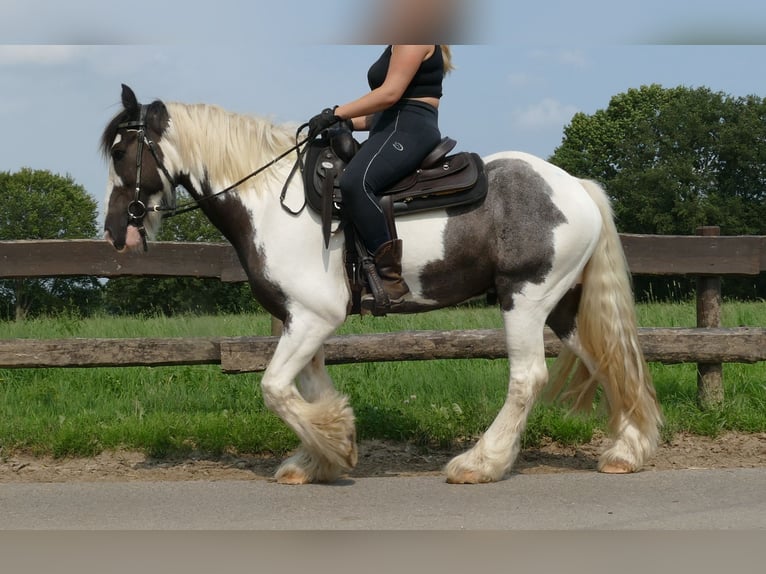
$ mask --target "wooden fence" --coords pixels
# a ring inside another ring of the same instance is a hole
[[[721,364],[727,362],[756,362],[766,360],[766,328],[721,329],[720,324],[720,276],[725,275],[757,275],[766,270],[766,236],[720,237],[717,228],[699,228],[697,236],[666,236],[620,235],[632,274],[665,275],[692,275],[697,277],[697,329],[640,329],[640,341],[648,360],[667,363],[698,362],[700,402],[704,405],[719,403],[723,397]],[[228,282],[246,281],[246,277],[232,248],[227,244],[153,243],[146,254],[118,254],[106,242],[89,240],[25,241],[0,242],[0,279],[88,275],[108,278],[126,276],[176,276],[215,277]],[[226,373],[264,370],[276,344],[277,337],[234,337],[225,338],[0,340],[0,368],[124,366],[148,366],[194,364],[219,364]],[[334,337],[327,342],[325,349],[328,364],[380,361],[421,360],[448,358],[501,358],[506,356],[505,341],[501,330],[469,330],[465,331],[429,331]],[[546,333],[546,355],[553,356],[559,352],[559,341],[550,333]]]

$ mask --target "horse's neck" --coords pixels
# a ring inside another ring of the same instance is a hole
[[[287,188],[283,202],[281,198],[283,187],[289,176],[294,158],[289,156],[264,173],[257,175],[241,185],[213,199],[205,200],[204,197],[217,193],[234,183],[227,178],[217,177],[214,167],[209,168],[205,165],[191,165],[182,169],[188,176],[188,181],[183,182],[198,200],[202,199],[203,209],[210,220],[235,246],[243,240],[242,232],[248,228],[261,241],[276,242],[287,245],[299,245],[306,240],[319,243],[321,239],[321,227],[311,211],[305,207],[305,197],[300,173],[294,175]]]
[[[223,190],[269,163],[289,147],[292,139],[287,130],[267,124],[263,120],[230,114],[219,109],[176,104],[169,109],[174,126],[167,132],[166,156],[177,172],[187,174],[188,182],[197,198],[211,195]],[[292,215],[282,208],[280,200],[281,192],[296,159],[295,154],[290,154],[282,160],[230,191],[206,202],[205,211],[212,222],[234,243],[233,238],[243,238],[240,228],[251,227],[253,235],[261,241],[282,244],[303,244],[304,240],[321,242],[321,229],[307,209],[302,210],[298,216]],[[301,178],[298,172],[290,182],[284,202],[292,211],[298,211],[305,202]]]
[[[199,182],[199,190],[207,195],[226,188],[269,163],[290,147],[292,139],[287,128],[276,126],[263,119],[230,113],[214,106],[172,103],[168,105],[171,118],[171,126],[166,135],[172,162],[178,171],[188,173],[191,179]],[[265,194],[274,184],[275,178],[284,179],[280,172],[287,160],[247,181],[240,189]]]

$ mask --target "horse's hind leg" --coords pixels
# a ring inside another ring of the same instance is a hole
[[[547,370],[545,360],[543,330],[546,315],[535,303],[517,295],[514,299],[514,309],[504,312],[505,329],[510,363],[510,382],[505,402],[492,424],[473,448],[451,460],[446,467],[447,481],[451,483],[482,483],[500,480],[510,468],[519,452],[521,438],[529,413],[540,390],[547,382]]]
[[[647,368],[642,359],[621,359],[625,352],[620,346],[614,344],[607,356],[599,362],[592,353],[587,350],[583,340],[577,326],[579,296],[579,288],[571,291],[559,304],[548,319],[548,323],[565,346],[551,370],[550,398],[562,397],[571,401],[575,410],[590,411],[599,385],[603,387],[609,414],[609,432],[614,440],[613,445],[600,456],[598,470],[605,473],[627,473],[639,470],[655,450],[658,439],[658,426],[661,418],[650,384],[648,370],[638,377],[634,386],[626,385],[627,379],[615,376],[614,369],[599,368],[599,364],[608,366],[608,360],[635,365],[638,372]]]
[[[301,321],[294,320],[282,336],[261,384],[266,405],[278,415],[300,437],[301,445],[295,455],[286,460],[277,471],[276,477],[279,482],[293,484],[334,481],[343,472],[354,468],[357,458],[354,415],[346,397],[339,394],[334,388],[324,365],[324,356],[320,346],[336,327],[316,317],[303,317]],[[293,382],[297,376],[299,380],[300,391]]]

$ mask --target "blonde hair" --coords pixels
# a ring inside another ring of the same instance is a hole
[[[455,68],[452,62],[452,56],[451,49],[449,45],[440,45],[442,52],[443,59],[444,63],[444,69],[445,75],[454,70]]]

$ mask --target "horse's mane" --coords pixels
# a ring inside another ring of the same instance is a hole
[[[99,148],[104,158],[109,158],[110,151],[116,137],[119,124],[129,120],[130,119],[128,110],[124,109],[114,117],[107,125],[100,139],[100,143]]]
[[[230,112],[214,105],[170,102],[166,106],[171,119],[170,126],[162,137],[173,144],[184,165],[204,165],[210,178],[220,182],[233,183],[270,161],[296,143],[294,126],[276,125],[267,119]],[[101,137],[100,148],[103,155],[107,158],[116,136],[119,124],[130,119],[129,111],[123,110],[110,121]],[[149,105],[148,115],[154,106],[163,106],[159,100]]]
[[[263,118],[233,113],[214,105],[171,103],[167,105],[171,119],[171,126],[166,135],[176,148],[185,165],[204,165],[210,177],[220,184],[230,184],[269,162],[295,144],[295,129],[289,126],[277,125]]]

